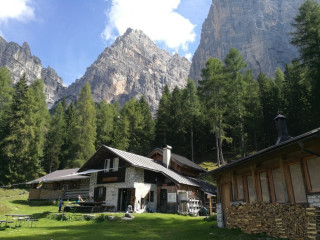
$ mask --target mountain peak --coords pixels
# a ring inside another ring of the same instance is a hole
[[[27,42],[24,42],[22,46],[22,50],[23,50],[28,54],[26,55],[31,56],[31,51],[29,46]]]
[[[69,86],[66,92],[66,97],[70,97],[70,99],[75,99],[82,87],[89,81],[92,91],[92,95],[95,102],[100,102],[103,98],[108,102],[118,102],[122,105],[133,97],[138,98],[144,95],[153,113],[155,113],[165,85],[168,85],[170,90],[177,86],[181,88],[186,85],[190,68],[190,64],[187,60],[176,55],[173,56],[164,50],[160,49],[143,31],[129,28],[122,36],[118,37],[111,47],[107,47],[94,63],[88,68],[84,76]]]

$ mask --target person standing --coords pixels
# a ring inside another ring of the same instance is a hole
[[[62,198],[60,198],[59,203],[58,207],[59,205],[59,213],[60,213],[62,208],[63,202]]]

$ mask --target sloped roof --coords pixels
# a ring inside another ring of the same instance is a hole
[[[171,156],[171,158],[175,160],[179,165],[183,166],[187,166],[198,170],[203,172],[207,172],[208,171],[201,167],[197,164],[185,157],[174,153],[172,151]],[[163,150],[159,148],[157,148],[153,150],[149,155],[150,157],[154,152],[158,152],[162,154],[163,154]]]
[[[46,175],[29,182],[26,183],[29,184],[37,183],[40,181],[51,182],[55,182],[69,180],[77,180],[82,179],[89,178],[89,176],[77,175],[71,175],[75,173],[80,169],[78,168],[75,168],[71,169],[57,170]]]
[[[120,150],[107,146],[103,145],[96,153],[96,154],[100,151],[104,149],[105,149],[111,152],[117,156],[128,162],[135,167],[146,169],[151,171],[158,172],[163,174],[175,182],[179,184],[183,184],[188,185],[199,187],[199,185],[195,182],[165,167],[158,163],[154,160],[143,156],[127,152]],[[80,168],[78,172],[81,172],[86,170],[85,168],[87,163],[92,159],[95,155],[90,159]]]
[[[303,140],[309,139],[315,137],[320,138],[320,127],[305,133],[289,139],[280,143],[261,150],[251,155],[242,158],[225,165],[224,165],[209,172],[203,175],[212,174],[214,175],[222,171],[230,168],[236,166],[243,164],[257,158],[265,155],[269,153],[277,151],[281,149],[283,149],[293,144],[296,144]]]

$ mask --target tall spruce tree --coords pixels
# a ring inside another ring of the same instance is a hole
[[[8,161],[7,157],[3,151],[4,147],[4,140],[8,134],[9,132],[9,125],[8,116],[10,111],[10,107],[12,102],[13,89],[11,86],[11,77],[9,72],[5,67],[1,67],[0,70],[0,87],[1,85],[0,92],[0,185],[6,183],[6,178],[5,178]]]
[[[200,115],[200,105],[199,98],[197,93],[197,89],[193,80],[192,79],[188,79],[187,86],[182,91],[182,98],[181,96],[182,102],[182,122],[179,124],[182,124],[187,135],[187,139],[191,140],[190,141],[186,140],[186,142],[182,143],[185,147],[184,151],[187,155],[191,156],[191,160],[194,161],[194,133],[196,128],[195,127],[197,120],[197,119]]]
[[[49,128],[50,122],[49,123],[50,115],[46,103],[46,97],[44,93],[44,83],[42,79],[39,79],[31,84],[28,91],[30,124],[34,124],[33,126],[34,132],[34,136],[30,150],[31,155],[32,155],[35,163],[36,161],[38,165],[37,167],[40,169],[39,165],[44,156],[44,148],[45,142]]]
[[[95,105],[93,101],[91,93],[91,89],[89,83],[86,83],[80,92],[79,97],[76,103],[76,123],[75,130],[73,133],[73,139],[75,147],[75,158],[71,166],[79,167],[93,155],[95,151],[96,129],[96,114]]]
[[[169,144],[168,139],[168,135],[170,132],[170,122],[169,124],[170,116],[170,115],[171,94],[167,85],[166,85],[163,92],[162,96],[160,100],[158,109],[157,114],[156,122],[155,135],[155,145],[160,146],[164,145]]]
[[[36,83],[31,87],[29,92],[25,75],[23,75],[16,85],[14,89],[15,90],[10,111],[8,114],[9,129],[8,134],[4,140],[3,152],[7,160],[7,166],[5,166],[5,177],[7,183],[15,183],[22,182],[36,178],[41,170],[40,165],[40,159],[41,157],[44,137],[40,133],[39,129],[43,129],[41,118],[42,109],[41,108],[42,103],[35,104],[37,100],[41,101],[42,97],[39,91],[41,90],[41,83]]]
[[[244,119],[245,113],[245,102],[244,102],[246,94],[246,84],[243,73],[247,65],[244,60],[242,56],[238,50],[234,48],[230,48],[229,52],[224,60],[225,64],[224,68],[226,75],[226,88],[228,93],[227,97],[228,99],[227,103],[229,108],[227,112],[228,114],[227,121],[229,125],[234,126],[230,130],[233,140],[234,149],[237,150],[237,142],[239,142],[240,148],[240,152],[244,157],[246,152],[245,145]]]
[[[316,0],[307,0],[299,7],[299,13],[294,20],[296,21],[292,24],[295,30],[292,34],[292,38],[291,43],[297,47],[298,47],[300,54],[300,58],[302,65],[308,68],[308,73],[312,88],[312,103],[313,123],[313,127],[318,127],[320,120],[320,54],[320,3]]]
[[[215,135],[215,139],[217,158],[217,162],[218,166],[224,163],[224,158],[222,148],[222,142],[226,139],[224,129],[225,131],[225,122],[224,115],[227,109],[226,107],[227,105],[226,99],[227,95],[226,88],[226,75],[222,63],[219,59],[213,58],[209,58],[206,63],[205,67],[202,71],[202,81],[199,81],[199,87],[198,89],[203,102],[205,106],[206,116],[211,126],[212,131]]]
[[[53,116],[51,118],[51,123],[49,132],[48,132],[45,150],[45,157],[42,164],[46,172],[51,172],[56,170],[60,168],[61,163],[61,159],[63,159],[62,147],[65,142],[66,136],[66,127],[65,110],[63,102],[59,102],[55,108]]]
[[[115,112],[114,105],[110,104],[109,104],[104,100],[102,100],[97,106],[96,110],[97,118],[96,116],[97,124],[97,133],[96,142],[95,144],[97,149],[103,145],[111,145],[112,142],[112,138],[114,127]]]

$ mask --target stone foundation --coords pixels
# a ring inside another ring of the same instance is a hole
[[[301,205],[280,204],[260,203],[251,203],[237,206],[231,206],[226,209],[226,226],[229,228],[239,228],[244,232],[252,234],[253,233],[265,233],[270,236],[279,238],[300,239],[317,239],[319,228],[319,219],[320,217],[319,208],[313,207],[307,208]],[[217,214],[218,212],[218,206],[217,208]]]
[[[216,207],[217,219],[217,224],[219,228],[223,228],[224,226],[223,216],[223,212],[221,203],[216,203]]]

